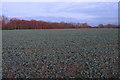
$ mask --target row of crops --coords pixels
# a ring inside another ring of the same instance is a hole
[[[2,55],[3,59],[3,78],[112,78],[110,77],[117,78],[118,76],[118,29],[58,29],[46,30],[42,29],[44,30],[4,30],[2,33],[3,39],[2,40],[3,51]]]

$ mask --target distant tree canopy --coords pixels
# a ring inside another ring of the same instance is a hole
[[[7,17],[3,16],[2,17],[2,30],[8,30],[23,29],[58,29],[73,28],[93,28],[93,27],[90,26],[86,23],[71,23],[59,22],[61,23],[48,22],[42,21],[32,20],[28,21],[30,20],[24,20],[14,19],[10,19],[10,21]],[[95,27],[94,28],[116,28],[120,26],[110,24],[106,25],[101,24]]]

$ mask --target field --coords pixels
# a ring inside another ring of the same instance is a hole
[[[2,35],[2,48],[3,46],[2,59],[3,59],[2,63],[3,73],[2,71],[3,78],[117,78],[118,76],[118,29],[112,29],[114,28],[109,29],[105,28],[103,29],[51,29],[31,30],[3,30]]]

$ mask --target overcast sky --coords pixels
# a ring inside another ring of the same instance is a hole
[[[3,2],[118,2],[120,0],[0,0]]]
[[[103,24],[117,24],[118,20],[118,3],[116,2],[3,2],[2,5],[2,13],[7,16],[10,17],[18,17],[16,18],[23,17],[38,17],[42,16],[47,17],[60,17],[71,18],[75,19],[80,22],[85,22],[91,25],[97,25],[102,23]],[[64,19],[63,20],[64,22]]]

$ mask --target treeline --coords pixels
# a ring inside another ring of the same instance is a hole
[[[116,25],[107,24],[109,25],[103,25],[101,24],[95,27],[90,26],[86,23],[68,23],[62,22],[58,23],[48,22],[42,21],[32,20],[28,21],[30,20],[26,20],[12,19],[9,20],[5,17],[3,17],[2,22],[2,30],[9,30],[24,29],[61,29],[76,28],[118,28],[118,26]]]
[[[4,22],[2,26],[3,31],[4,30],[8,30],[21,29],[58,29],[73,28],[88,28],[92,27],[90,26],[86,23],[82,24],[78,23],[74,24],[76,23],[66,23],[62,22],[58,23],[48,22],[42,21],[30,20],[32,21],[25,20],[11,19],[10,20],[10,21],[6,23]]]

